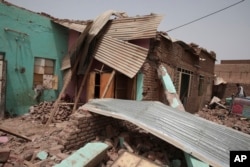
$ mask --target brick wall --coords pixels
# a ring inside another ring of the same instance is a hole
[[[216,64],[215,67],[215,74],[218,76],[223,78],[226,82],[231,83],[237,83],[246,84],[250,84],[250,64]]]
[[[157,38],[151,41],[151,45],[149,58],[148,62],[144,64],[142,70],[144,75],[143,100],[155,100],[160,101],[167,104],[163,89],[156,70],[157,66],[156,64],[159,63],[163,64],[167,69],[170,76],[178,93],[180,90],[180,78],[181,78],[179,69],[190,72],[192,82],[190,82],[190,94],[184,103],[185,109],[190,112],[197,112],[200,106],[210,101],[210,97],[212,93],[212,80],[211,80],[214,76],[215,53],[208,53],[205,49],[195,48],[198,50],[200,49],[199,56],[195,54],[193,50],[186,44],[182,42],[173,42],[166,38],[161,36],[157,36]],[[204,77],[204,94],[198,94],[199,85],[199,80],[200,76]],[[202,58],[206,61],[200,61],[199,58]]]
[[[156,69],[149,65],[149,63],[145,63],[143,66],[142,71],[144,75],[143,86],[143,100],[159,100],[160,81],[158,78],[158,75]]]
[[[60,145],[64,146],[65,151],[66,150],[71,150],[78,149],[85,145],[85,143],[92,141],[97,137],[95,136],[100,136],[101,134],[106,133],[106,127],[111,125],[112,126],[117,127],[118,123],[117,119],[96,114],[90,113],[87,111],[78,110],[78,111],[70,116],[70,119],[66,126],[62,132],[60,132],[58,136],[54,138]]]
[[[227,98],[232,96],[231,95],[236,93],[237,92],[237,88],[235,83],[230,83],[226,84],[226,87],[225,92],[223,98]],[[247,96],[250,96],[250,84],[240,84],[242,85]]]

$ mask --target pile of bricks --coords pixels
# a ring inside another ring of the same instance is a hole
[[[249,119],[242,117],[242,116],[231,113],[229,115],[229,111],[225,109],[222,109],[217,107],[214,109],[209,109],[205,107],[196,114],[203,118],[222,125],[229,127],[247,134],[250,134],[250,124]]]
[[[91,113],[87,111],[82,111],[78,110],[78,111],[70,116],[70,119],[67,123],[66,128],[57,135],[50,139],[58,142],[59,144],[64,146],[64,151],[71,151],[79,149],[89,142],[102,142],[108,144],[109,148],[107,152],[107,157],[102,163],[103,166],[110,166],[119,158],[121,154],[127,151],[136,155],[139,155],[159,165],[170,165],[172,159],[181,161],[179,162],[185,165],[185,160],[182,151],[154,136],[141,129],[133,124],[126,121],[118,120],[113,118]]]
[[[41,123],[45,124],[49,118],[51,114],[50,114],[53,109],[53,102],[48,102],[44,101],[37,105],[31,106],[30,109],[29,113],[31,114],[32,119],[39,121],[41,121]],[[58,107],[58,109],[55,114],[53,118],[52,122],[60,122],[69,120],[69,115],[73,114],[72,113],[72,107],[66,104],[59,104]]]

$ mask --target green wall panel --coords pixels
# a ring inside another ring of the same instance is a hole
[[[30,106],[36,104],[36,101],[32,99],[34,95],[33,86],[34,58],[36,57],[47,58],[55,60],[55,67],[54,74],[57,75],[59,80],[58,90],[46,90],[42,99],[48,101],[55,100],[57,97],[62,87],[62,74],[60,68],[62,58],[67,52],[68,34],[68,30],[52,22],[49,18],[30,11],[13,6],[10,6],[0,2],[0,52],[5,53],[5,59],[7,62],[6,101],[6,110],[11,115],[19,115],[27,113]]]

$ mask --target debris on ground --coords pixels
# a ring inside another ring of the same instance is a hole
[[[240,115],[235,114],[231,113],[226,109],[221,108],[217,107],[219,108],[212,109],[204,108],[197,113],[197,115],[208,120],[209,120],[218,124],[224,125],[226,126],[242,132],[250,135],[250,120]]]
[[[38,105],[31,107],[30,113],[19,117],[6,119],[0,122],[0,166],[8,166],[29,167],[33,166],[38,167],[50,167],[59,164],[77,151],[78,150],[68,150],[53,138],[58,136],[65,129],[70,120],[71,108],[69,105],[64,105],[60,106],[55,119],[49,126],[43,125],[50,116],[50,111],[53,105],[53,102],[43,102]],[[101,142],[108,145],[106,156],[101,160],[99,165],[103,167],[111,167],[121,163],[121,159],[132,157],[142,159],[157,166],[171,166],[177,162],[179,164],[183,167],[187,166],[183,151],[160,139],[142,129],[136,128],[128,131],[128,128],[119,127],[115,127],[111,125],[107,125],[104,130],[99,133],[92,142]],[[247,118],[231,113],[220,105],[215,105],[214,108],[205,107],[196,114],[203,118],[232,128],[247,134],[250,134],[250,122]]]
[[[49,118],[50,116],[50,114],[53,108],[53,102],[48,102],[44,101],[46,102],[42,102],[37,105],[31,106],[30,109],[29,114],[30,112],[31,116],[32,119],[40,121],[43,124],[45,124]],[[55,114],[52,121],[53,123],[58,122],[68,121],[69,119],[69,115],[73,114],[72,113],[72,106],[70,106],[66,103],[64,104],[60,104],[58,105],[58,109]]]

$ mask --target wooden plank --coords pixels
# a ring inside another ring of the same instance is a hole
[[[67,77],[64,84],[62,89],[57,99],[53,105],[53,107],[49,118],[45,125],[46,127],[51,123],[52,119],[54,116],[58,108],[58,104],[63,95],[71,80],[71,76],[76,74],[78,64],[80,60],[80,56],[78,56],[76,60],[72,69],[71,68],[72,72]],[[80,46],[84,40],[83,39],[87,36],[88,32],[92,25],[93,24],[89,24],[82,34],[80,36],[77,41],[78,44],[78,42],[80,43],[76,46]],[[73,53],[77,54],[79,50],[75,51],[77,52],[73,52],[70,54],[70,58],[73,54]]]
[[[90,72],[89,75],[88,79],[87,83],[88,81],[87,86],[87,102],[89,99],[93,99],[94,98],[95,88],[95,81],[96,73],[94,72]]]
[[[73,113],[72,111],[73,114],[76,110],[77,105],[83,89],[87,78],[90,71],[90,69],[92,65],[94,59],[92,58],[91,57],[90,63],[89,63],[87,68],[86,71],[86,72],[83,78],[81,83],[80,88],[76,97],[75,102],[73,109]]]
[[[113,79],[116,72],[115,71],[114,69],[111,74],[109,73],[105,73],[101,74],[100,83],[101,83],[100,86],[100,92],[101,98],[113,98],[114,96],[114,81]]]
[[[29,141],[31,141],[33,140],[29,138],[16,132],[11,129],[4,127],[0,125],[0,130],[6,133],[8,133],[21,138]]]

